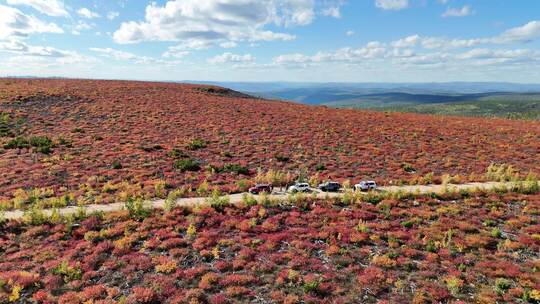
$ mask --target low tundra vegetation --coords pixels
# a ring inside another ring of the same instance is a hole
[[[464,302],[487,303],[538,303],[540,299],[540,194],[528,195],[514,193],[478,192],[463,198],[458,192],[444,197],[417,196],[411,197],[386,197],[380,201],[348,200],[317,200],[308,195],[296,196],[289,201],[275,201],[262,197],[258,201],[246,194],[244,205],[232,206],[216,192],[208,202],[213,207],[179,208],[172,206],[166,211],[149,211],[136,200],[124,211],[111,214],[77,215],[54,223],[50,221],[30,223],[10,221],[0,223],[0,302],[73,303],[222,303],[245,302],[312,303],[354,303],[361,299],[365,303],[455,303]]]
[[[107,184],[129,183],[134,186],[139,185],[145,196],[152,196],[154,181],[163,180],[175,190],[184,186],[196,189],[204,182],[224,193],[239,192],[238,180],[266,179],[276,184],[288,185],[280,176],[260,178],[259,169],[264,173],[280,171],[294,180],[299,177],[307,181],[317,172],[319,181],[330,180],[357,182],[364,179],[375,180],[381,185],[441,183],[444,174],[448,183],[486,180],[486,168],[492,164],[508,164],[514,171],[539,173],[540,123],[497,119],[441,117],[412,114],[343,110],[266,100],[245,98],[232,93],[216,94],[199,86],[183,84],[138,82],[75,80],[32,80],[0,79],[0,201],[11,200],[16,189],[52,188],[57,196],[69,194],[88,202],[105,203],[117,200],[118,191],[99,192]],[[508,167],[504,170],[494,169],[488,179],[511,180],[514,175]],[[199,161],[200,170],[190,164],[176,163],[180,160]],[[205,170],[213,165],[217,170]]]

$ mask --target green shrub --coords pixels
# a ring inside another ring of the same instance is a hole
[[[227,164],[222,167],[217,166],[213,165],[209,165],[207,168],[208,171],[210,171],[218,173],[224,173],[224,172],[240,174],[247,175],[249,175],[249,169],[238,164]]]
[[[491,230],[491,236],[495,238],[500,238],[502,235],[502,233],[500,229],[496,227]]]
[[[511,286],[511,281],[507,279],[503,278],[497,278],[495,281],[495,291],[500,294],[502,294],[506,292]]]
[[[277,155],[275,156],[276,160],[277,160],[281,162],[287,162],[291,159],[289,157],[282,155]]]
[[[30,148],[30,144],[28,140],[26,138],[22,137],[16,137],[16,138],[11,140],[6,144],[4,146],[5,149],[15,149]]]
[[[0,112],[0,137],[8,137],[13,136],[13,132],[10,130],[9,123],[9,115],[6,113],[4,113]]]
[[[122,169],[123,167],[121,163],[119,163],[121,162],[117,160],[112,163],[112,168],[116,170]]]
[[[403,163],[401,166],[404,171],[408,173],[412,173],[416,171],[412,165],[408,163]]]
[[[310,282],[305,282],[303,285],[304,292],[307,293],[313,292],[317,292],[321,281],[315,280]]]
[[[207,142],[203,140],[199,139],[193,139],[188,145],[188,149],[191,150],[198,150],[206,147],[207,146]]]
[[[63,261],[62,263],[57,266],[52,270],[53,274],[57,275],[61,275],[66,283],[76,280],[80,280],[82,276],[82,270],[78,267],[73,267],[68,265],[67,261]]]
[[[196,160],[188,159],[182,159],[174,162],[173,167],[178,170],[182,172],[191,171],[199,171],[200,169],[200,164]]]
[[[322,171],[326,170],[326,166],[322,164],[319,164],[315,167],[316,171]]]
[[[46,136],[34,136],[29,139],[29,141],[30,145],[35,148],[35,151],[41,153],[46,154],[50,154],[54,145],[53,141],[48,137]]]
[[[50,154],[54,145],[53,141],[49,137],[45,136],[33,136],[28,139],[24,137],[18,137],[8,142],[4,147],[6,149],[17,149],[34,147],[34,151],[40,153],[46,154]]]
[[[249,169],[238,164],[227,164],[223,167],[223,171],[226,172],[228,172],[246,175],[249,175]]]

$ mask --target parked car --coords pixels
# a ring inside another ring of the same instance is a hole
[[[264,192],[269,193],[271,193],[273,188],[272,185],[268,184],[258,184],[253,187],[249,188],[249,193],[254,194],[259,194]]]
[[[338,192],[342,187],[340,183],[329,181],[324,183],[323,183],[318,186],[319,189],[324,192]]]
[[[288,191],[292,193],[301,192],[311,192],[311,188],[309,184],[307,183],[295,183],[294,185],[289,187]]]
[[[354,186],[355,190],[365,191],[374,190],[377,188],[377,185],[375,181],[361,181],[361,182],[357,184]]]

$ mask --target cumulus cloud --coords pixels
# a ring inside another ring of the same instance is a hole
[[[89,19],[98,18],[101,16],[97,13],[92,11],[87,8],[82,8],[77,11],[77,14],[80,16]]]
[[[31,34],[40,33],[63,33],[63,30],[59,26],[54,23],[46,23],[31,15],[26,15],[16,8],[0,5],[0,39],[5,39],[17,37],[25,37]]]
[[[370,59],[377,59],[384,58],[386,54],[386,48],[382,43],[374,41],[376,42],[370,42],[363,47],[359,48],[351,48],[349,47],[340,49],[333,52],[319,52],[312,56],[309,56],[298,53],[281,55],[274,58],[274,63],[279,65],[290,64],[313,64],[329,62],[352,62]]]
[[[221,63],[239,63],[252,62],[256,59],[250,54],[240,55],[227,52],[209,59],[208,60],[209,63],[214,63],[212,64]]]
[[[513,28],[506,31],[497,37],[494,38],[494,41],[500,43],[523,42],[527,42],[540,37],[540,21],[536,20],[537,21],[532,21],[522,26]]]
[[[465,5],[461,8],[451,8],[449,7],[442,15],[442,17],[463,17],[471,15],[473,12],[473,11],[470,5]]]
[[[314,0],[245,0],[241,1],[219,0],[170,0],[162,6],[155,3],[150,4],[146,8],[144,21],[131,21],[122,23],[120,27],[112,36],[117,43],[135,43],[145,41],[177,41],[194,40],[219,42],[228,41],[256,41],[291,40],[296,37],[290,34],[275,32],[265,28],[270,25],[289,27],[290,26],[310,24],[315,19]]]
[[[532,21],[522,26],[512,28],[496,36],[491,37],[463,39],[458,38],[432,37],[425,37],[418,35],[412,35],[392,42],[392,46],[399,48],[405,48],[414,47],[419,45],[427,49],[452,49],[476,47],[480,45],[497,44],[506,44],[524,42],[528,42],[540,37],[540,21]]]
[[[399,10],[407,8],[409,5],[409,1],[407,0],[376,0],[375,3],[376,7],[377,7],[384,10]]]
[[[422,38],[418,35],[412,35],[407,37],[406,37],[393,42],[392,41],[392,46],[396,47],[397,48],[408,48],[416,46],[420,41],[421,39]]]
[[[349,30],[345,33],[347,36],[351,36],[355,35],[355,31],[351,30]]]
[[[6,0],[7,4],[14,5],[22,5],[31,7],[40,12],[47,15],[55,17],[65,17],[70,16],[66,9],[63,2],[59,0]]]

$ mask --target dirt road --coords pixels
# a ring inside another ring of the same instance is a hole
[[[441,185],[428,185],[406,186],[396,186],[378,187],[379,191],[397,192],[398,191],[423,194],[430,193],[437,193],[442,191],[446,188],[459,191],[462,190],[470,190],[478,188],[489,190],[496,188],[513,185],[513,183],[495,182],[486,182],[484,183],[471,183],[455,185],[451,184],[445,186]],[[83,207],[87,213],[98,212],[110,212],[124,209],[124,202],[102,205],[87,205]],[[177,200],[176,205],[187,207],[205,203],[208,198],[200,197],[198,198],[181,198]],[[16,219],[20,219],[24,216],[24,212],[20,210],[6,211],[3,217],[10,220]],[[146,206],[156,209],[164,207],[165,200],[159,199],[145,202]],[[76,213],[80,207],[71,206],[57,210],[62,215],[67,215]],[[231,204],[241,203],[243,194],[233,194],[228,196]],[[337,197],[343,195],[343,193],[328,193],[317,191],[317,197],[321,198],[330,197]],[[271,199],[286,199],[288,194],[284,193],[274,193],[268,197]],[[45,215],[50,215],[53,210],[44,210]]]

